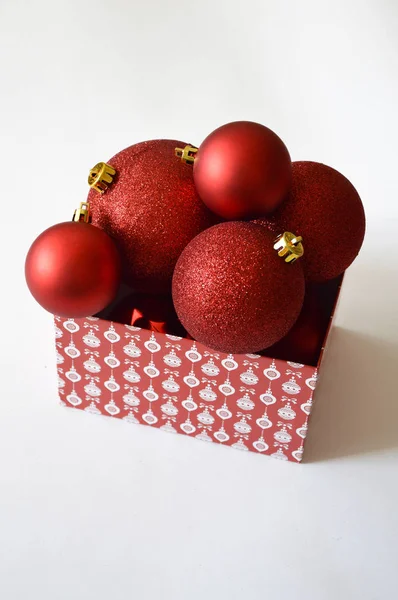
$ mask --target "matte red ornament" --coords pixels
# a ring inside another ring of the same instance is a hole
[[[115,305],[106,317],[109,320],[142,328],[161,333],[174,335],[182,337],[186,337],[186,332],[182,325],[179,321],[174,308],[171,296],[165,296],[135,293],[129,295]]]
[[[76,318],[93,315],[101,310],[112,301],[116,294],[120,279],[120,258],[114,242],[104,231],[87,223],[72,221],[55,225],[44,231],[33,243],[27,255],[25,266],[26,281],[33,296],[42,307],[56,315]]]
[[[289,196],[274,215],[279,231],[292,231],[296,234],[302,236],[305,251],[302,261],[305,278],[310,281],[323,281],[337,277],[353,262],[361,247],[365,232],[365,215],[361,200],[354,186],[341,173],[321,163],[304,161],[292,163],[292,188]]]
[[[214,349],[229,353],[245,353],[256,352],[271,345],[285,335],[297,318],[302,306],[304,294],[304,279],[299,260],[293,264],[288,264],[281,259],[273,247],[275,235],[259,225],[242,222],[230,222],[217,225],[201,233],[186,247],[176,265],[173,280],[173,299],[177,314],[183,325],[194,339]]]
[[[217,222],[216,218],[202,203],[195,189],[193,178],[192,167],[181,162],[175,155],[175,147],[184,146],[185,142],[169,140],[153,140],[134,145],[120,152],[107,162],[116,170],[115,178],[103,195],[92,189],[88,197],[92,214],[92,223],[102,228],[114,238],[120,250],[123,263],[123,280],[138,291],[157,293],[166,293],[170,291],[173,269],[180,254],[189,241],[201,231]]]
[[[212,132],[199,147],[194,164],[194,181],[200,197],[211,210],[225,219],[251,219],[269,214],[275,210],[285,197],[290,187],[291,179],[291,161],[289,153],[283,141],[271,130],[261,124],[245,121],[239,121],[224,125]]]

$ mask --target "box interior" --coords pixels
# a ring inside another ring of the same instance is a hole
[[[262,356],[316,366],[319,362],[327,337],[329,326],[334,313],[342,282],[343,274],[335,279],[322,283],[311,283],[307,285],[303,309],[296,323],[287,335],[276,344],[258,353]],[[130,298],[134,298],[134,291],[126,285],[122,284],[115,300],[106,309],[95,315],[104,320],[117,322],[125,324],[131,324],[131,311],[127,310]],[[174,313],[168,320],[168,333],[192,339],[186,332]],[[148,320],[142,318],[134,324],[145,329],[151,329],[151,325]],[[171,306],[171,297],[156,297],[156,303]],[[147,298],[148,306],[153,298],[148,294],[144,300],[144,304]],[[154,321],[162,319],[154,313]],[[171,311],[168,307],[168,316]]]

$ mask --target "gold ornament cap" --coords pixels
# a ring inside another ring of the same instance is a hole
[[[88,183],[93,189],[102,194],[106,191],[113,181],[116,171],[112,166],[104,162],[100,162],[93,167],[90,171],[88,179]]]
[[[175,155],[181,159],[181,162],[183,162],[186,164],[193,165],[194,161],[195,161],[196,153],[198,152],[198,148],[195,147],[190,145],[187,145],[183,148],[175,148]]]
[[[293,263],[299,258],[303,256],[304,252],[304,248],[302,242],[303,241],[301,236],[297,236],[290,232],[285,232],[277,237],[274,245],[274,249],[278,251],[278,256],[284,258],[285,262],[289,263]]]
[[[88,202],[80,202],[80,207],[75,210],[72,221],[90,223],[92,219],[90,210],[90,206]]]

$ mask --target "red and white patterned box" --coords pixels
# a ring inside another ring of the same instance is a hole
[[[232,355],[214,351],[197,342],[171,335],[159,333],[94,317],[71,319],[55,317],[55,327],[59,396],[63,404],[89,412],[122,419],[130,423],[144,424],[174,433],[182,433],[204,441],[217,443],[272,456],[282,460],[301,462],[319,369],[340,293],[339,286],[330,316],[330,323],[317,366],[310,366],[295,362],[275,359],[256,354]]]

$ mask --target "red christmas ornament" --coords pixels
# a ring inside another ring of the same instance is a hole
[[[195,189],[193,178],[192,167],[180,161],[175,155],[175,148],[185,143],[169,140],[153,140],[134,145],[120,152],[109,161],[109,165],[116,171],[113,182],[104,186],[105,192],[101,194],[93,188],[89,194],[93,223],[103,229],[115,239],[121,253],[123,264],[123,280],[138,291],[157,293],[165,293],[170,290],[173,271],[176,262],[183,249],[194,236],[217,221],[216,217],[203,205]]]
[[[266,354],[273,357],[308,365],[316,366],[318,361],[329,322],[330,316],[324,309],[318,289],[310,284],[306,289],[303,307],[297,320],[285,337],[271,347],[267,349]]]
[[[271,345],[285,335],[297,318],[302,306],[304,294],[304,280],[300,261],[288,264],[273,249],[275,235],[255,223],[231,222],[217,225],[201,233],[186,247],[176,265],[173,280],[173,299],[177,314],[183,325],[194,339],[212,348],[228,353],[245,353],[256,352]]]
[[[289,196],[274,215],[279,231],[290,230],[303,237],[305,252],[302,262],[306,279],[310,281],[323,281],[337,277],[353,262],[361,247],[365,232],[365,216],[361,199],[352,184],[342,174],[328,166],[314,162],[305,161],[292,163],[292,188]]]
[[[186,337],[186,332],[178,319],[170,296],[158,296],[147,294],[130,294],[114,307],[112,309],[106,317],[109,320],[142,328],[161,333],[174,335],[182,337]]]
[[[257,219],[253,220],[252,222],[266,228],[266,229],[272,233],[273,233],[276,239],[277,235],[281,233],[281,231],[279,231],[280,227],[275,221],[275,220],[272,215],[268,217],[264,217]]]
[[[55,225],[44,231],[33,243],[27,255],[25,266],[26,281],[33,296],[42,307],[56,315],[75,318],[93,315],[101,310],[112,301],[116,294],[120,278],[120,258],[114,242],[104,231],[84,222],[71,221]]]
[[[200,146],[194,162],[194,181],[200,197],[211,210],[225,219],[247,219],[267,215],[276,209],[288,192],[291,181],[291,160],[288,150],[280,138],[272,131],[263,125],[246,121],[240,121],[227,124],[213,131]]]

